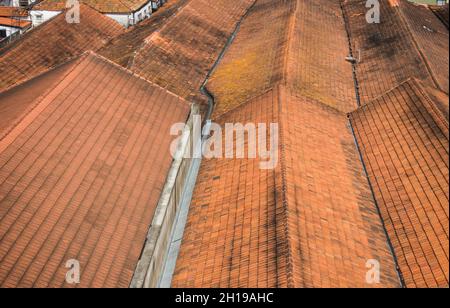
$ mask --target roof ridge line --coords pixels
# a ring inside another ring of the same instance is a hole
[[[19,125],[24,122],[26,118],[32,117],[34,118],[40,114],[37,110],[47,96],[57,88],[62,82],[68,78],[68,76],[72,75],[76,69],[79,69],[80,65],[88,56],[88,52],[84,52],[73,64],[73,67],[63,74],[63,76],[48,89],[45,91],[35,99],[31,107],[18,119],[0,135],[0,154],[4,151],[10,143],[5,141],[8,137],[16,138],[11,136],[16,129],[18,129]],[[39,75],[40,76],[55,70],[63,65],[63,64],[53,68]],[[31,81],[39,76],[26,80]],[[74,59],[71,60],[64,63],[66,64]],[[25,126],[21,130],[25,129]],[[36,113],[36,115],[33,114]]]
[[[99,54],[94,51],[87,51],[87,53],[104,61],[118,69],[127,73],[150,84],[150,85],[155,87],[161,90],[166,92],[171,95],[176,97],[189,105],[193,104],[193,103],[182,97],[157,84],[126,68],[107,58]]]

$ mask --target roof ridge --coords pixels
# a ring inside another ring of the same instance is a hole
[[[15,139],[12,135],[16,129],[19,129],[21,124],[28,118],[34,118],[40,114],[38,108],[42,103],[47,96],[52,92],[77,69],[82,62],[87,58],[88,52],[86,52],[78,58],[73,65],[68,71],[63,74],[63,77],[53,84],[50,88],[45,91],[35,99],[33,105],[18,119],[8,128],[4,132],[0,137],[0,153],[3,152],[7,145]],[[65,64],[69,62],[75,60],[73,59],[67,62],[66,62],[60,66],[52,68],[52,69],[45,72],[36,77],[32,78],[26,81],[29,81],[44,75],[53,71]],[[9,136],[13,139],[9,142],[5,141]],[[22,127],[21,131],[26,127]]]

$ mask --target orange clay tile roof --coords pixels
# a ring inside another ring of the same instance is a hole
[[[321,101],[339,110],[347,112],[353,110],[357,107],[351,65],[344,60],[349,54],[348,40],[339,1],[320,0],[316,1],[277,1],[263,0],[257,2],[252,12],[241,26],[238,35],[208,84],[208,89],[214,94],[216,102],[215,114],[220,114],[229,110],[279,83],[283,83],[300,95]]]
[[[399,287],[400,283],[393,256],[354,141],[345,112],[357,109],[352,81],[351,65],[344,62],[348,51],[348,44],[339,1],[274,1],[258,0],[242,24],[238,35],[214,74],[211,88],[217,104],[213,119],[220,124],[231,123],[280,123],[280,156],[275,170],[259,170],[259,160],[247,159],[205,159],[202,164],[191,206],[172,285],[176,287],[371,287],[366,282],[366,262],[370,259],[378,259],[383,265],[381,287]],[[321,29],[335,29],[334,50],[329,50],[327,34],[314,30],[316,18],[321,21]],[[228,90],[231,80],[227,73],[242,81],[244,89],[235,94]],[[326,87],[338,76],[346,77],[350,80],[335,81],[336,88]],[[262,39],[269,44],[264,50],[258,42]],[[316,64],[312,59],[322,52],[323,56]],[[253,52],[264,60],[260,61],[250,56]],[[302,86],[312,80],[309,87]],[[242,102],[253,95],[257,97]],[[258,30],[257,19],[261,26]]]
[[[448,30],[449,26],[449,4],[445,4],[447,5],[439,6],[430,6],[430,8],[438,17],[444,24],[447,28]]]
[[[0,93],[0,112],[1,116],[0,127],[0,137],[26,113],[33,107],[32,104],[43,92],[61,79],[64,75],[76,62],[75,59],[64,64],[39,76],[10,89],[10,90]]]
[[[254,0],[231,1],[227,0],[218,0],[214,1],[204,0],[191,0],[175,17],[170,19],[163,27],[146,38],[146,42],[137,51],[130,69],[138,74],[167,89],[193,102],[205,102],[205,98],[199,90],[207,75],[239,21]]]
[[[448,77],[439,70],[439,66],[448,62],[448,31],[431,12],[425,12],[426,8],[419,8],[412,4],[408,4],[406,0],[397,1],[397,5],[393,5],[388,1],[380,1],[381,13],[382,17],[379,24],[368,24],[365,17],[367,10],[365,6],[366,1],[358,0],[348,0],[342,2],[348,21],[348,27],[352,45],[356,57],[360,58],[360,62],[356,65],[362,103],[367,103],[385,93],[396,86],[412,77],[422,80],[428,84],[435,86],[441,86],[443,90],[448,89]]]
[[[449,71],[442,68],[449,67],[449,34],[448,29],[433,13],[428,7],[412,3],[408,1],[401,1],[400,7],[406,22],[420,51],[423,55],[424,60],[429,68],[436,84],[443,91],[449,93]]]
[[[31,22],[29,21],[24,20],[16,19],[5,17],[0,17],[0,25],[24,29],[24,28],[28,28],[31,26]]]
[[[372,287],[366,283],[366,263],[368,259],[379,259],[383,268],[380,287],[396,287],[400,286],[392,255],[355,146],[346,115],[314,100],[298,97],[281,85],[215,119],[222,126],[226,123],[280,123],[280,154],[278,166],[273,170],[260,170],[258,159],[205,159],[202,163],[173,280],[172,287]]]
[[[398,258],[399,265],[407,287],[449,287],[449,188],[448,121],[439,115],[432,101],[417,81],[409,80],[378,99],[351,114],[351,119],[374,190],[389,235]]]
[[[125,13],[134,12],[141,8],[148,3],[148,0],[81,0],[81,3],[83,3],[102,13]],[[42,10],[57,11],[65,9],[66,5],[66,1],[62,0],[45,0],[34,6],[34,10]]]
[[[51,68],[63,63],[72,58],[80,55],[87,50],[95,50],[99,48],[115,36],[123,32],[123,28],[118,23],[107,17],[86,6],[81,5],[81,22],[78,24],[70,24],[66,22],[64,14],[60,15],[40,26],[26,33],[22,38],[8,46],[0,50],[0,92],[12,86],[27,80],[36,76]]]
[[[172,0],[166,3],[148,18],[134,26],[127,29],[126,32],[116,37],[98,51],[99,54],[127,68],[131,65],[137,50],[145,44],[145,39],[154,32],[160,29],[169,19],[174,17],[190,0]]]
[[[77,65],[37,101],[33,110],[5,137],[0,140],[0,287],[65,287],[66,261],[70,259],[79,259],[82,270],[81,287],[128,287],[143,246],[150,223],[172,159],[168,154],[170,145],[169,130],[173,123],[186,121],[190,109],[187,102],[157,86],[153,85],[118,66],[93,54],[82,56]]]
[[[16,7],[0,6],[0,17],[26,17],[28,16],[28,12],[25,10],[21,8]]]

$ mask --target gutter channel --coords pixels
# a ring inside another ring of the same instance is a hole
[[[393,258],[399,280],[402,289],[407,287],[406,286],[399,264],[392,242],[387,231],[386,225],[383,219],[381,211],[374,192],[373,186],[369,177],[369,173],[362,154],[360,146],[355,133],[354,128],[351,122],[351,116],[349,112],[347,115],[348,120],[348,124],[352,134],[362,167],[370,189],[372,197],[380,219],[386,238],[387,242]],[[356,63],[352,63],[352,68],[354,84],[356,99],[358,108],[355,110],[357,110],[362,106],[361,103],[360,88],[356,70],[358,62],[354,62]],[[354,58],[353,48],[351,42],[351,36],[350,32],[349,23],[342,0],[340,0],[340,5],[343,17],[348,40],[350,56]]]
[[[171,238],[169,247],[165,259],[163,273],[159,280],[157,288],[170,288],[176,265],[177,258],[179,253],[191,202],[202,159],[194,159],[188,173],[185,186],[182,196],[179,213],[176,214],[176,220],[171,232]],[[230,36],[215,62],[207,74],[206,77],[199,90],[208,100],[208,108],[205,115],[205,119],[202,124],[202,141],[201,143],[202,149],[205,142],[210,136],[210,128],[211,118],[215,105],[215,99],[212,93],[207,89],[207,85],[212,75],[216,70],[228,50],[235,39],[241,27],[242,22],[246,19],[258,0],[255,0],[238,22],[234,30]]]

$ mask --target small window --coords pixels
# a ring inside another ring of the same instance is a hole
[[[2,39],[6,37],[6,30],[1,29],[0,32],[0,38]]]

